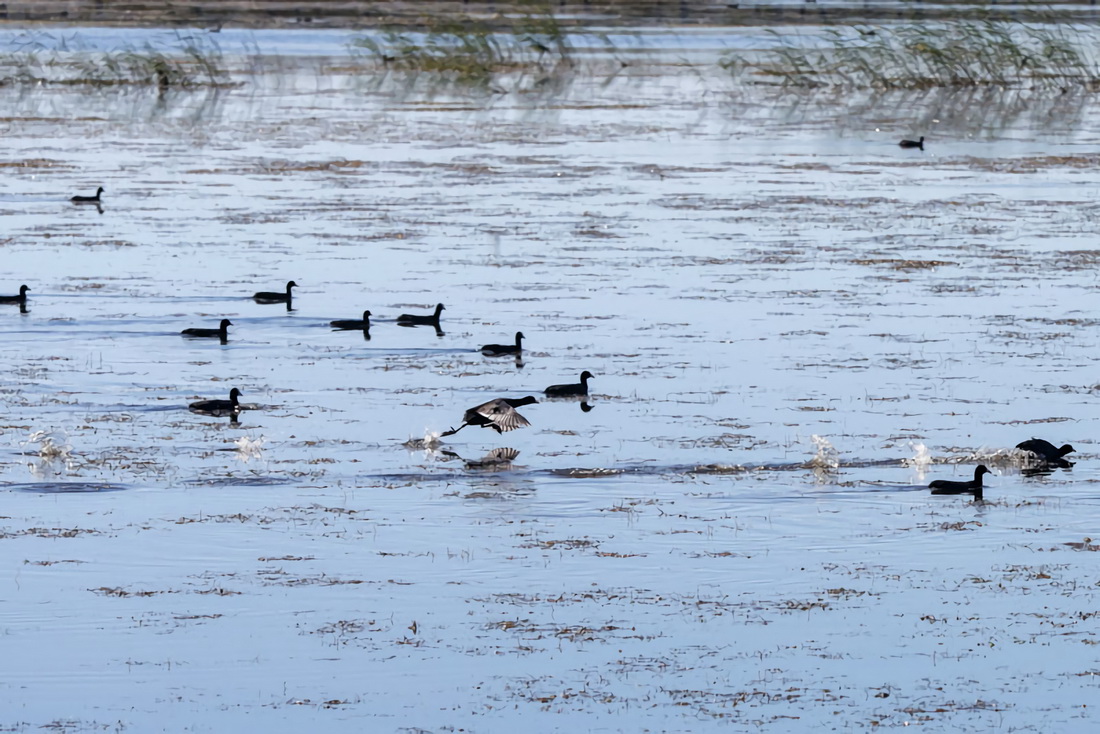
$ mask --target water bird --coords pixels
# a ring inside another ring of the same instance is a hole
[[[104,189],[101,185],[94,196],[88,196],[76,195],[71,197],[70,201],[77,204],[90,203],[98,204],[101,200],[101,195],[104,191]]]
[[[595,377],[585,369],[580,376],[580,382],[576,384],[562,384],[549,386],[544,390],[544,394],[548,397],[583,397],[588,395],[588,380]]]
[[[30,289],[26,284],[20,286],[19,293],[18,295],[0,296],[0,303],[17,303],[23,305],[25,305],[27,299],[26,294]]]
[[[480,350],[485,356],[494,356],[520,354],[522,353],[522,340],[525,336],[520,332],[516,332],[515,345],[510,345],[490,344],[482,346]]]
[[[1063,456],[1076,450],[1070,445],[1065,443],[1061,448],[1057,448],[1052,444],[1044,439],[1033,438],[1018,444],[1015,448],[1033,453],[1042,462],[1055,467],[1066,468],[1071,467],[1075,464],[1067,460]]]
[[[292,300],[292,288],[298,285],[292,280],[287,283],[285,293],[273,292],[258,292],[254,294],[253,299],[258,302],[263,303],[285,303],[289,304]]]
[[[503,447],[491,450],[483,458],[470,460],[464,459],[456,453],[447,449],[440,450],[443,455],[463,461],[467,469],[508,468],[520,452],[515,449]]]
[[[332,328],[344,330],[359,330],[368,331],[370,327],[369,317],[372,315],[370,310],[364,310],[361,320],[336,320],[329,322]]]
[[[992,472],[984,465],[978,465],[975,470],[973,481],[959,481],[937,480],[930,483],[929,487],[934,495],[973,494],[976,500],[983,500],[983,492],[982,475]]]
[[[217,416],[229,415],[234,416],[240,412],[239,399],[241,394],[238,388],[232,388],[230,395],[228,400],[215,399],[199,401],[189,404],[189,410],[193,412]]]
[[[498,398],[468,409],[463,416],[463,423],[459,428],[450,430],[439,435],[446,436],[453,435],[467,426],[476,426],[493,428],[498,434],[531,425],[529,421],[515,409],[530,404],[539,403],[532,395],[518,399],[504,398]]]
[[[429,315],[402,314],[397,317],[397,323],[404,326],[427,325],[435,326],[438,330],[440,323],[440,318],[441,312],[446,309],[442,303],[438,303],[433,314]]]
[[[923,151],[924,149],[924,143],[925,137],[921,136],[919,140],[915,141],[907,139],[903,139],[899,142],[899,146],[903,148],[917,148]]]
[[[189,328],[181,331],[181,335],[186,337],[201,338],[219,338],[224,344],[227,340],[228,336],[228,326],[233,325],[229,319],[223,318],[220,323],[218,329],[206,328]]]

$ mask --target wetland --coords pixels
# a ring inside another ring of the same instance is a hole
[[[523,34],[329,24],[51,25],[9,18],[0,35],[5,52],[0,180],[0,295],[30,287],[25,304],[0,303],[0,476],[2,565],[0,731],[471,731],[778,731],[919,726],[943,730],[1087,731],[1095,727],[1100,576],[1098,415],[1100,130],[1094,49],[1081,41],[1082,17],[1042,18],[1018,44],[1067,42],[1045,67],[1023,62],[994,82],[967,84],[987,55],[947,64],[882,66],[909,26],[878,13],[871,55],[833,53],[839,26],[814,21],[556,24],[532,14]],[[475,426],[442,438],[471,407],[496,397],[540,397],[520,410],[531,425],[501,434]],[[1071,468],[1035,473],[1015,444],[1035,436],[1076,447]],[[985,500],[929,494],[932,479],[966,480],[985,463]],[[229,416],[189,412],[194,401],[227,398],[236,387],[244,410]],[[546,386],[571,383],[591,372],[587,400],[543,398]],[[482,344],[507,344],[523,332],[523,356],[484,356]],[[428,314],[445,303],[438,326],[397,324],[399,314]],[[182,329],[215,327],[230,319],[227,338],[181,338]],[[370,329],[332,329],[330,321],[360,319],[369,309]],[[256,301],[295,281],[291,303]],[[69,201],[104,188],[99,204]],[[897,144],[924,135],[924,150]]]

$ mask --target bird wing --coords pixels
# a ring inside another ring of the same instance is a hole
[[[485,418],[502,432],[506,432],[530,425],[529,421],[503,400],[498,399],[479,406],[475,411]]]

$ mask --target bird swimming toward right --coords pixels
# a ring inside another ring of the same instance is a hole
[[[517,399],[505,398],[495,399],[469,409],[465,412],[462,425],[458,428],[440,434],[441,437],[453,435],[467,426],[476,426],[492,428],[499,434],[530,425],[529,421],[515,409],[526,405],[538,403],[537,399],[531,396]]]
[[[330,326],[335,329],[346,330],[361,330],[366,331],[370,329],[370,323],[369,319],[372,314],[370,310],[364,310],[361,320],[335,320],[330,322]]]
[[[254,294],[253,299],[258,302],[263,303],[291,303],[292,299],[292,289],[298,285],[293,281],[289,281],[286,286],[286,293],[274,292],[258,292]]]
[[[239,405],[239,398],[241,394],[238,388],[231,388],[229,400],[214,399],[198,401],[190,404],[188,409],[192,412],[215,416],[238,415],[241,409]]]
[[[78,195],[71,197],[70,201],[77,204],[90,203],[98,204],[101,200],[101,195],[104,191],[104,189],[101,185],[94,196],[86,196]]]
[[[588,380],[595,377],[589,371],[585,370],[580,374],[580,383],[574,384],[567,384],[551,385],[544,390],[544,394],[548,397],[560,398],[563,397],[583,397],[588,395]]]
[[[26,284],[20,286],[19,294],[17,295],[0,296],[0,303],[12,303],[25,304],[27,299],[26,293],[30,290]]]
[[[480,351],[487,356],[496,356],[522,354],[522,340],[525,336],[520,332],[516,332],[515,345],[488,344],[481,347]]]
[[[433,314],[427,315],[402,314],[397,317],[397,324],[403,326],[430,325],[439,328],[441,312],[446,309],[442,303],[438,303]]]
[[[916,141],[907,139],[903,139],[899,142],[899,146],[903,148],[916,148],[924,151],[924,143],[925,137],[921,136],[919,140]]]
[[[223,343],[227,343],[228,333],[228,326],[233,325],[229,319],[223,318],[220,323],[218,329],[204,328],[191,328],[181,331],[182,336],[194,338],[219,338]]]
[[[930,483],[929,487],[934,495],[944,495],[973,494],[976,500],[983,500],[983,491],[982,476],[991,472],[984,464],[976,467],[973,481],[959,481],[937,480]]]
[[[1050,443],[1043,439],[1032,438],[1017,445],[1016,448],[1034,454],[1040,462],[1054,467],[1065,468],[1073,467],[1074,463],[1067,460],[1063,456],[1076,450],[1071,445],[1065,444],[1060,448],[1056,448]]]

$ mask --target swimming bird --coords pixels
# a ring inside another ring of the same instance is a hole
[[[1076,450],[1068,443],[1059,448],[1055,448],[1051,443],[1042,439],[1033,438],[1017,445],[1015,448],[1033,453],[1041,462],[1052,466],[1064,468],[1072,467],[1074,463],[1064,459],[1065,455]]]
[[[434,313],[431,315],[402,314],[397,317],[397,323],[404,326],[421,325],[430,325],[439,327],[441,312],[446,309],[443,304],[439,303],[436,307]]]
[[[582,397],[588,395],[588,380],[594,377],[588,370],[581,372],[579,384],[563,384],[550,386],[544,390],[544,394],[548,397]]]
[[[239,405],[239,398],[241,394],[238,388],[233,388],[230,392],[229,400],[214,399],[194,402],[189,405],[189,410],[193,412],[217,416],[231,415],[235,415],[239,413],[241,409]]]
[[[924,151],[924,136],[921,136],[918,141],[908,140],[910,139],[904,139],[899,142],[899,146],[903,148],[917,148]]]
[[[0,296],[0,303],[12,303],[25,304],[27,299],[26,294],[30,289],[26,284],[20,286],[19,293],[18,295]]]
[[[73,203],[94,203],[98,204],[101,200],[101,195],[104,191],[104,189],[101,185],[94,196],[87,196],[75,195],[69,200]]]
[[[292,300],[292,288],[298,285],[293,281],[289,281],[286,286],[286,293],[272,292],[258,292],[254,294],[253,299],[258,302],[263,303],[290,303]]]
[[[530,404],[539,403],[532,395],[520,399],[502,398],[495,399],[469,409],[465,412],[462,425],[457,429],[452,429],[439,435],[444,436],[453,435],[467,426],[478,426],[491,428],[500,433],[506,432],[530,425],[529,421],[514,409]]]
[[[982,475],[992,472],[984,465],[980,465],[976,467],[973,481],[959,481],[937,480],[930,483],[929,487],[934,495],[951,495],[972,493],[977,501],[983,499]]]
[[[490,344],[482,346],[480,350],[485,356],[495,356],[519,354],[523,352],[521,343],[524,336],[521,332],[517,332],[515,345],[510,345]]]
[[[361,330],[365,331],[369,330],[370,326],[369,317],[372,315],[370,310],[365,310],[362,316],[362,320],[335,320],[330,322],[330,326],[336,329],[347,330]]]
[[[229,319],[222,318],[218,329],[204,328],[189,328],[181,331],[181,335],[186,337],[203,338],[220,338],[223,343],[227,341],[228,334],[227,327],[233,324]]]

